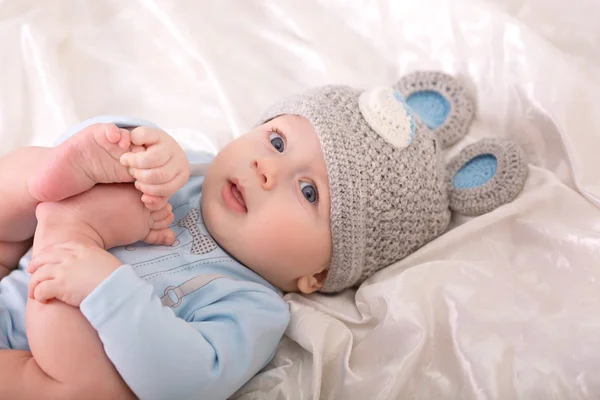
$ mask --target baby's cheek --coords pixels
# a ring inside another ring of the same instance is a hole
[[[283,221],[274,220],[274,221],[266,223],[254,223],[251,236],[251,242],[255,247],[265,251],[278,252],[289,252],[294,246],[295,239],[297,236],[297,227],[290,225]]]
[[[302,215],[296,216],[284,213],[272,214],[271,222],[262,223],[258,222],[252,225],[255,227],[252,236],[252,244],[254,248],[259,249],[265,254],[270,254],[272,259],[281,259],[281,263],[288,264],[293,260],[305,265],[307,264],[320,263],[322,258],[327,258],[326,253],[329,247],[325,233],[321,232],[315,224],[310,222],[306,215]]]

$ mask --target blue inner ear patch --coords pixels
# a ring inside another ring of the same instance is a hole
[[[418,115],[423,123],[430,129],[435,129],[442,125],[446,121],[451,109],[451,104],[445,97],[436,91],[428,90],[416,92],[408,96],[406,102],[411,109]]]
[[[493,178],[496,173],[498,163],[496,157],[491,154],[483,154],[472,159],[462,166],[453,178],[453,186],[457,189],[469,189],[481,186]]]

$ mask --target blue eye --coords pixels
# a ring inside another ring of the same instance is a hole
[[[285,143],[281,135],[275,132],[271,132],[269,136],[270,141],[273,146],[278,152],[283,153],[283,152],[285,148]]]
[[[315,203],[318,199],[318,195],[316,187],[312,184],[304,182],[300,182],[300,185],[303,196],[311,203]]]

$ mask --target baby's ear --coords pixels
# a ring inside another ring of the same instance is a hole
[[[442,72],[430,71],[419,71],[408,74],[396,83],[395,87],[404,97],[407,104],[418,117],[417,123],[422,124],[434,133],[443,148],[450,147],[466,135],[473,119],[475,110],[474,104],[465,87],[452,76]]]
[[[460,214],[476,216],[489,212],[513,200],[521,191],[527,178],[528,170],[523,154],[518,146],[511,141],[496,139],[483,139],[465,148],[448,163],[450,208]]]
[[[314,292],[320,290],[324,285],[325,280],[328,274],[328,269],[324,269],[317,273],[310,275],[304,276],[299,278],[297,282],[298,291],[305,294],[309,294]]]

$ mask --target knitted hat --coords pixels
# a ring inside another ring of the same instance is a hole
[[[403,258],[443,233],[449,224],[451,193],[462,188],[455,188],[451,185],[441,157],[441,148],[454,143],[466,134],[473,116],[473,105],[462,86],[452,77],[442,73],[426,72],[412,74],[397,83],[396,87],[382,87],[364,91],[345,86],[324,86],[286,99],[270,108],[262,120],[267,121],[283,114],[294,114],[306,118],[312,125],[319,137],[326,164],[330,188],[330,211],[333,249],[331,263],[321,292],[332,293],[357,285],[377,271]]]

